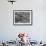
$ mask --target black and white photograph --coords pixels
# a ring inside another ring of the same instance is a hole
[[[32,13],[31,15],[32,11],[33,10],[14,10],[13,13],[13,24],[21,24],[19,25],[28,24],[26,25],[31,24],[33,23],[31,23],[32,19],[31,21]]]

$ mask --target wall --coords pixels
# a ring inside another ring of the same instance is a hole
[[[42,41],[46,40],[46,1],[44,0],[17,0],[16,3],[15,2],[13,6],[10,2],[9,2],[6,0],[0,0],[0,40],[12,40],[10,39],[14,40],[17,36],[18,32],[23,32],[30,33],[31,34],[31,38],[34,40],[41,41],[39,40],[44,40]],[[13,10],[21,10],[22,9],[26,9],[24,10],[30,9],[28,10],[33,10],[33,25],[31,26],[14,26],[13,23]]]

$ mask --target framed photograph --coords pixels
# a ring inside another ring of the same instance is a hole
[[[32,25],[32,10],[13,10],[13,24],[16,25]]]

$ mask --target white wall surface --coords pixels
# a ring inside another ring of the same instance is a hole
[[[39,40],[44,40],[42,41],[46,40],[46,0],[17,0],[13,5],[9,2],[6,0],[0,0],[0,40],[15,40],[15,38],[16,38],[18,33],[21,32],[26,32],[31,34],[31,38],[34,40],[41,41]],[[33,25],[31,26],[14,26],[13,23],[13,10],[25,10],[23,9],[28,10],[33,10]]]

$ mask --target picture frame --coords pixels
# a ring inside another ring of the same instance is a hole
[[[32,10],[13,10],[13,25],[32,25],[32,21],[33,22],[32,20],[33,16],[32,18],[33,13],[32,15]]]

